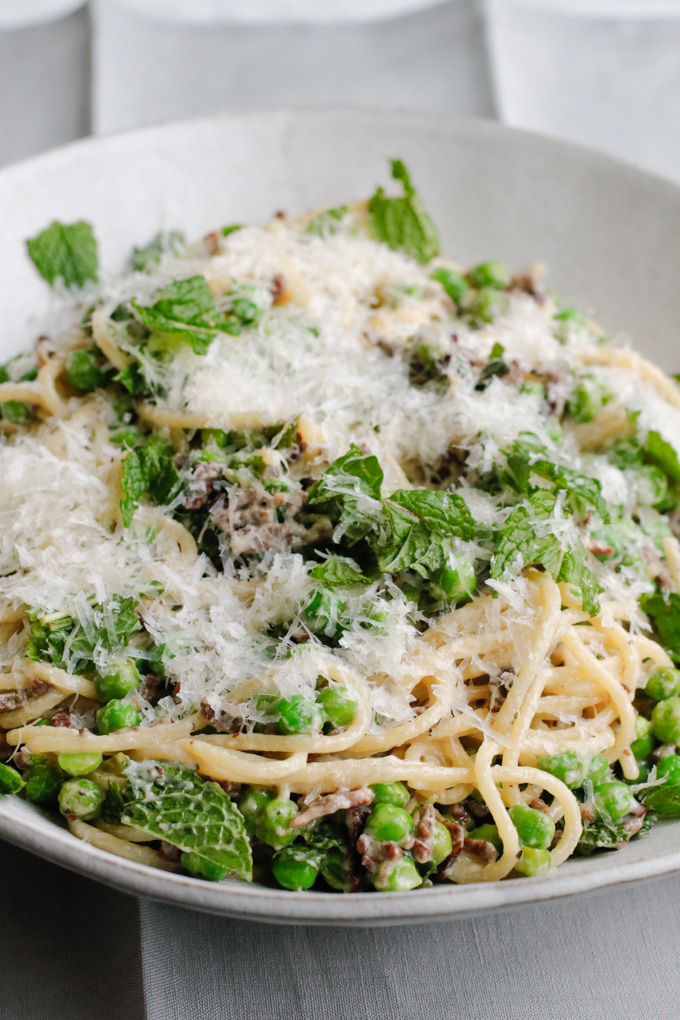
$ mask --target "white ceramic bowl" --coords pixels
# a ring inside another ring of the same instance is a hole
[[[517,269],[539,259],[549,264],[549,283],[569,301],[595,312],[607,329],[628,332],[642,351],[670,370],[680,368],[677,334],[680,317],[680,188],[588,151],[490,123],[418,112],[337,110],[306,110],[220,116],[78,143],[0,172],[0,360],[31,346],[48,313],[49,295],[26,256],[23,242],[54,219],[89,219],[95,226],[106,272],[121,269],[133,243],[143,243],[161,228],[178,227],[192,238],[225,222],[263,221],[279,208],[295,211],[367,195],[387,176],[387,157],[403,157],[441,231],[444,253],[465,263],[498,257]],[[254,919],[335,924],[404,922],[448,917],[567,895],[680,869],[680,822],[661,825],[649,836],[616,853],[570,861],[548,877],[466,887],[444,886],[418,892],[375,894],[294,893],[235,883],[214,884],[144,868],[81,843],[34,808],[15,798],[0,798],[0,835],[15,844],[124,890],[204,910]]]

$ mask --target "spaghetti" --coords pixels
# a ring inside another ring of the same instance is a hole
[[[620,846],[646,830],[657,815],[680,813],[680,672],[680,549],[676,535],[680,474],[680,394],[673,381],[640,356],[604,341],[598,326],[547,296],[533,274],[513,277],[496,261],[463,272],[437,256],[436,234],[401,164],[393,164],[405,195],[392,200],[380,188],[371,201],[259,227],[229,228],[181,251],[159,238],[136,256],[135,271],[109,287],[92,283],[91,248],[74,257],[85,290],[73,302],[73,326],[54,345],[8,363],[0,387],[3,415],[0,575],[0,719],[9,763],[0,766],[0,790],[59,807],[75,837],[129,860],[213,880],[256,875],[288,888],[406,890],[443,881],[462,883],[544,874],[573,855]]]

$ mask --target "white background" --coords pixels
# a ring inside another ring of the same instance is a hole
[[[89,132],[109,132],[212,111],[282,105],[348,104],[421,107],[498,117],[511,124],[535,129],[603,149],[680,181],[680,0],[405,0],[96,0],[89,6],[74,0],[0,0],[0,163],[8,162]]]

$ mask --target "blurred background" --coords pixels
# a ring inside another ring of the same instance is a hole
[[[427,108],[488,117],[596,147],[680,182],[680,0],[415,0],[91,0],[0,0],[0,165],[91,133],[98,134],[219,111],[288,105],[343,104]]]

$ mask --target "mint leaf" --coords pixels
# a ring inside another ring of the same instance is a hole
[[[226,867],[248,881],[252,879],[252,855],[243,817],[237,807],[217,783],[200,778],[197,773],[178,765],[165,762],[145,761],[140,763],[130,762],[124,767],[127,780],[122,792],[123,804],[121,814],[122,822],[136,827],[153,837],[165,840],[183,851],[197,854],[206,861]]]
[[[623,823],[608,823],[600,819],[585,825],[575,851],[576,855],[589,856],[598,850],[607,850],[618,849],[630,841],[631,835],[626,829]],[[648,815],[644,821],[642,827],[636,835],[643,838],[651,829],[653,822]]]
[[[574,513],[585,516],[589,506],[594,509],[605,523],[610,521],[610,513],[608,505],[601,495],[601,486],[598,480],[581,474],[574,470],[563,466],[541,455],[547,453],[542,446],[518,440],[506,455],[508,473],[505,479],[519,494],[529,494],[539,488],[534,479],[540,479],[549,482],[553,491],[566,491],[566,506]]]
[[[639,599],[641,608],[650,618],[654,625],[663,645],[676,664],[680,662],[680,595],[675,593],[669,593],[665,595],[659,594],[644,595]]]
[[[349,211],[347,205],[345,205],[324,210],[316,216],[312,218],[307,227],[305,233],[323,237],[335,234],[340,228]]]
[[[92,618],[86,630],[80,623],[68,614],[50,620],[46,624],[37,619],[32,625],[26,650],[27,657],[37,661],[48,661],[62,669],[78,674],[95,672],[94,659],[96,648],[112,652],[124,647],[128,642],[131,634],[143,628],[137,612],[137,600],[131,597],[125,598],[115,595],[108,602],[93,604],[92,609]]]
[[[129,527],[136,509],[142,496],[147,492],[148,480],[137,451],[130,450],[122,462],[121,488],[123,495],[120,502],[121,515],[125,527]]]
[[[568,550],[564,554],[559,573],[555,580],[570,583],[580,590],[583,609],[592,617],[599,612],[600,608],[597,596],[602,590],[596,577],[588,565],[587,552],[582,542],[578,539],[574,539]]]
[[[352,561],[341,557],[331,556],[310,571],[310,577],[322,581],[325,587],[330,589],[370,584],[370,580],[352,565]]]
[[[52,286],[61,278],[65,287],[81,287],[88,281],[96,282],[98,278],[98,263],[97,244],[91,225],[85,221],[67,224],[55,221],[34,238],[26,241],[29,255],[41,275]]]
[[[402,182],[404,191],[403,197],[390,198],[385,195],[383,188],[379,187],[367,206],[371,217],[368,222],[368,229],[374,238],[385,243],[393,249],[401,249],[421,264],[427,263],[439,253],[439,241],[436,229],[430,217],[423,206],[421,198],[411,183],[410,177],[403,163],[399,160],[392,160],[391,171],[394,179]]]
[[[143,306],[133,299],[132,304],[146,327],[190,344],[196,354],[204,355],[219,331],[235,335],[240,332],[240,324],[234,317],[229,318],[218,309],[215,298],[205,277],[196,276],[183,280],[173,281],[161,290],[155,303],[150,306]]]
[[[149,272],[154,266],[158,265],[163,255],[167,253],[178,254],[186,244],[183,232],[173,230],[166,232],[159,232],[146,246],[133,248],[132,267],[133,271]]]
[[[680,816],[680,786],[666,784],[650,786],[645,789],[637,791],[636,798],[645,803],[648,808],[660,815],[668,817],[675,816]]]
[[[148,390],[148,384],[144,376],[140,365],[136,362],[130,362],[112,378],[114,382],[119,382],[132,396],[138,396],[144,393]]]
[[[179,489],[180,478],[174,459],[174,449],[169,441],[157,435],[152,435],[135,449],[129,450],[122,464],[121,488],[123,495],[120,504],[122,517],[125,527],[129,527],[140,500],[147,492],[157,504],[168,504]]]
[[[505,375],[509,372],[509,367],[503,359],[504,351],[504,347],[499,343],[495,343],[492,348],[489,359],[483,368],[475,389],[482,392],[490,383],[494,377],[501,377]]]
[[[676,484],[680,484],[680,464],[677,453],[673,446],[661,437],[657,431],[649,431],[644,447],[644,451],[648,458],[658,467]]]
[[[597,595],[601,589],[595,576],[588,566],[587,552],[577,535],[572,535],[568,548],[563,550],[561,538],[541,526],[552,517],[556,504],[556,495],[546,490],[538,490],[529,497],[529,506],[523,505],[515,508],[508,517],[500,534],[498,544],[491,560],[490,573],[493,579],[505,581],[517,575],[526,566],[532,564],[541,565],[558,581],[565,581],[580,589],[583,608],[592,616],[600,610]]]
[[[166,504],[170,502],[176,492],[179,481],[179,473],[174,461],[175,452],[170,441],[157,435],[151,435],[139,453],[142,467],[147,479],[147,485],[150,496],[159,504]]]
[[[471,541],[475,531],[474,521],[466,504],[460,496],[442,491],[425,489],[397,490],[384,500],[384,508],[389,522],[391,535],[383,547],[378,550],[379,566],[382,572],[396,573],[406,570],[413,570],[428,580],[437,570],[446,564],[450,554],[453,537]]]
[[[407,510],[427,528],[443,535],[461,538],[464,542],[474,539],[475,529],[474,520],[464,500],[459,495],[439,490],[421,489],[410,490],[395,490],[385,501],[385,506],[391,503],[395,503]]]
[[[540,490],[532,495],[529,500],[529,506],[520,505],[510,513],[501,532],[497,546],[491,560],[490,572],[493,579],[505,581],[517,575],[526,566],[532,563],[541,564],[554,575],[559,572],[562,557],[559,540],[553,533],[537,534],[537,526],[549,520],[555,509],[556,497],[548,491]]]
[[[378,460],[374,455],[366,455],[352,443],[346,454],[335,460],[320,479],[308,489],[308,503],[319,507],[320,512],[329,514],[348,543],[352,545],[368,535],[374,529],[381,510],[379,504],[384,474]]]

